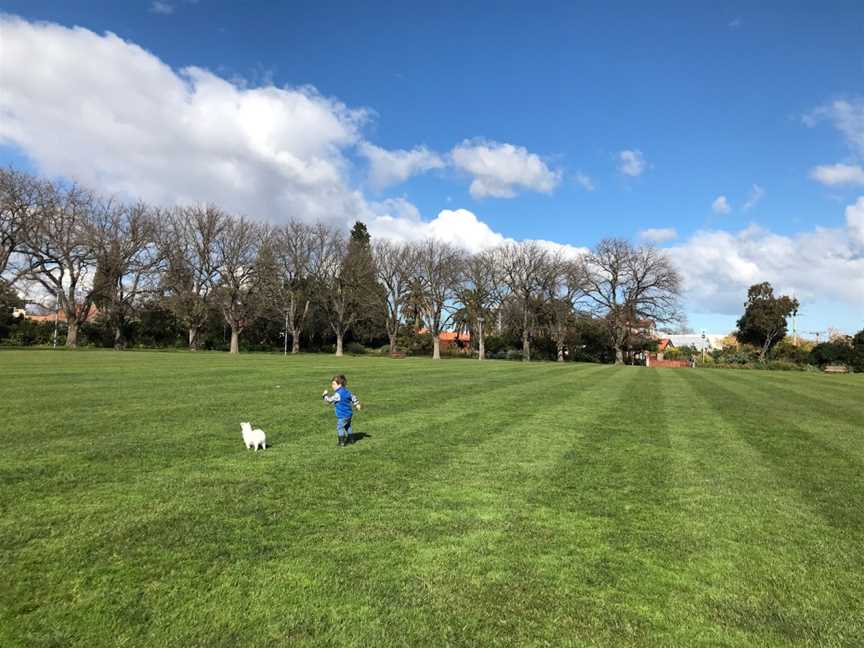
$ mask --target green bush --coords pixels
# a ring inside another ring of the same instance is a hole
[[[506,350],[506,340],[501,336],[490,335],[485,338],[484,345],[484,349],[487,355],[495,354]]]
[[[864,330],[860,330],[852,339],[852,354],[850,360],[850,365],[855,372],[860,372],[864,373]]]
[[[839,364],[846,365],[851,365],[853,360],[853,347],[845,341],[839,340],[821,343],[816,345],[810,353],[810,362],[821,367],[827,365]]]
[[[344,350],[344,351],[353,355],[362,355],[366,354],[367,350],[363,345],[358,342],[353,341],[346,344]]]

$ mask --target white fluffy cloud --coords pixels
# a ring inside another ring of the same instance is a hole
[[[731,211],[731,207],[727,200],[725,196],[721,195],[714,200],[712,204],[712,209],[714,213],[722,215],[729,214]]]
[[[864,250],[864,196],[858,198],[856,203],[847,207],[845,212],[847,228],[853,241],[858,244],[863,252]],[[861,293],[860,298],[864,304],[864,293]]]
[[[830,186],[851,184],[852,185],[860,184],[864,186],[864,168],[858,165],[850,165],[840,163],[832,165],[821,165],[812,169],[810,173],[811,178],[823,184]]]
[[[451,158],[455,167],[472,175],[473,180],[470,186],[470,194],[476,198],[492,197],[503,198],[515,197],[520,189],[548,193],[554,190],[560,182],[561,172],[549,168],[538,155],[531,153],[525,148],[505,143],[489,142],[482,140],[466,140],[451,151]]]
[[[644,172],[647,167],[647,163],[642,152],[638,150],[624,150],[618,153],[619,167],[618,165],[619,172],[625,175],[633,177],[638,177]]]
[[[740,312],[748,286],[767,280],[781,293],[794,293],[804,300],[828,299],[860,307],[864,301],[864,196],[846,210],[847,228],[821,228],[791,236],[779,235],[753,225],[736,232],[714,231],[700,231],[682,244],[667,248],[684,278],[687,302],[691,308],[708,312],[735,314]]]
[[[91,186],[161,204],[189,201],[210,201],[257,218],[279,221],[291,217],[313,220],[346,220],[369,212],[362,195],[350,187],[346,179],[348,163],[343,151],[359,142],[366,111],[352,109],[309,88],[242,87],[194,66],[175,71],[149,52],[110,33],[101,36],[90,31],[3,17],[0,21],[0,39],[3,43],[3,64],[0,68],[0,141],[18,146],[47,174],[70,177]]]
[[[678,235],[676,228],[650,228],[639,232],[639,238],[645,241],[653,243],[661,243],[676,239]]]
[[[417,213],[411,214],[395,209],[393,205],[387,205],[387,211],[396,212],[399,216],[383,215],[372,220],[368,227],[372,236],[405,242],[419,242],[430,238],[449,243],[468,252],[473,253],[491,249],[506,243],[511,243],[516,241],[495,231],[482,221],[472,212],[466,209],[449,210],[445,209],[439,212],[438,216],[430,221],[423,221]],[[534,241],[549,251],[572,259],[588,252],[587,248],[538,239]]]
[[[374,236],[408,242],[416,242],[431,238],[449,243],[473,253],[488,249],[512,240],[493,230],[486,224],[478,219],[471,211],[464,209],[443,210],[432,221],[422,221],[418,215],[414,218],[395,217],[388,215],[376,217],[369,225],[369,231]]]
[[[416,147],[411,150],[387,150],[365,142],[359,146],[360,153],[370,161],[370,182],[379,189],[403,182],[410,177],[430,170],[444,167],[445,163],[441,156],[425,147]]]

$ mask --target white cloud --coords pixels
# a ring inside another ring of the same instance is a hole
[[[678,235],[676,228],[650,228],[639,232],[639,239],[653,243],[661,243],[676,239]]]
[[[494,248],[503,244],[516,242],[513,238],[507,237],[495,231],[470,211],[466,209],[449,210],[445,208],[432,221],[423,221],[417,213],[398,216],[387,214],[379,216],[371,221],[368,226],[371,236],[406,242],[418,242],[430,238],[449,243],[470,253],[475,253]],[[590,251],[586,248],[539,239],[525,239],[535,242],[550,252],[572,259]],[[391,210],[394,205],[387,205]]]
[[[170,3],[158,0],[154,0],[151,4],[149,9],[151,13],[166,15],[174,14],[175,7]]]
[[[526,148],[505,143],[489,142],[481,140],[466,140],[451,151],[451,156],[454,166],[472,175],[473,180],[470,186],[470,194],[476,198],[492,197],[505,198],[515,197],[518,189],[549,193],[559,184],[562,172],[551,170],[538,155],[530,153]]]
[[[845,211],[846,221],[852,240],[864,250],[864,196],[858,198],[857,202],[853,205],[848,205]],[[864,292],[859,297],[864,303]]]
[[[587,175],[581,172],[577,172],[574,177],[576,183],[586,190],[590,192],[595,190],[595,186],[591,178]]]
[[[645,171],[647,164],[642,152],[638,150],[623,150],[618,153],[619,164],[618,169],[620,173],[633,177],[638,177]]]
[[[789,294],[793,292],[803,300],[834,300],[860,308],[864,297],[864,196],[846,209],[847,228],[820,228],[791,236],[779,235],[753,225],[737,232],[729,232],[712,230],[700,231],[679,245],[666,248],[684,278],[686,302],[691,309],[714,313],[737,314],[741,312],[749,285],[768,280],[779,293]]]
[[[569,259],[575,259],[591,252],[588,248],[559,243],[551,241],[539,239],[530,239],[551,253],[558,254]]]
[[[743,211],[747,211],[756,206],[761,201],[765,194],[765,190],[757,184],[753,184],[752,188],[747,200],[742,208]]]
[[[425,147],[416,147],[411,150],[387,150],[365,142],[359,146],[359,152],[370,161],[370,181],[375,187],[380,189],[403,182],[412,176],[429,170],[441,168],[445,166],[444,160],[436,153],[429,150]]]
[[[836,129],[842,133],[851,149],[858,155],[864,157],[864,97],[850,100],[838,100],[816,109],[802,118],[807,126],[813,127],[823,120],[829,121]]]
[[[722,215],[729,214],[731,211],[731,207],[728,202],[725,196],[721,195],[714,200],[712,204],[712,209],[714,213]]]
[[[430,221],[424,221],[417,219],[394,217],[390,215],[382,215],[369,222],[370,235],[407,242],[416,242],[431,238],[449,243],[472,253],[495,247],[505,242],[513,241],[492,230],[488,225],[478,219],[471,211],[464,209],[451,210],[445,209],[440,212],[437,217]]]
[[[823,184],[830,186],[849,184],[859,184],[864,185],[864,170],[861,166],[838,163],[833,165],[823,165],[813,168],[810,173],[811,178]]]
[[[740,27],[742,23],[742,21],[741,17],[737,17],[728,23],[728,27],[731,29],[736,29]]]
[[[256,218],[278,221],[293,217],[309,220],[347,221],[370,212],[362,195],[348,184],[349,160],[343,152],[361,141],[360,128],[368,116],[365,110],[352,109],[335,100],[321,96],[313,88],[243,87],[194,66],[175,71],[149,52],[110,33],[101,36],[88,30],[5,17],[0,18],[0,39],[3,43],[3,63],[0,67],[0,142],[16,145],[32,159],[44,174],[70,177],[92,187],[161,204],[207,200]]]

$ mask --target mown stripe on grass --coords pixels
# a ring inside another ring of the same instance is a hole
[[[680,419],[680,432],[671,438],[683,450],[675,454],[684,461],[680,494],[694,541],[701,547],[686,564],[685,599],[674,602],[676,609],[691,610],[694,626],[719,640],[748,645],[788,645],[823,641],[827,645],[843,645],[838,639],[857,629],[854,623],[845,623],[850,607],[847,595],[855,589],[850,582],[835,582],[839,563],[851,568],[859,559],[848,553],[833,553],[844,540],[802,501],[798,492],[789,486],[759,450],[742,438],[736,416],[726,416],[736,408],[723,391],[699,392],[700,377],[691,371],[666,370],[665,375],[675,408],[688,414]],[[836,588],[827,585],[833,572]],[[697,401],[702,407],[686,407]]]
[[[763,390],[755,390],[746,385],[724,381],[707,372],[699,372],[693,383],[695,389],[708,400],[711,388],[723,394],[732,407],[723,409],[721,413],[728,418],[735,417],[737,429],[742,439],[760,452],[765,460],[785,482],[795,487],[802,497],[831,525],[852,529],[864,528],[864,462],[824,438],[825,432],[811,426],[806,428],[798,424],[800,419],[791,415],[787,409],[775,405],[784,399],[762,396]],[[849,490],[836,488],[839,479]],[[740,416],[745,411],[751,416]]]

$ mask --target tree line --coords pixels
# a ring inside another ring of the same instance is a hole
[[[534,241],[511,242],[473,255],[438,239],[409,243],[373,238],[359,221],[349,233],[335,226],[291,220],[280,226],[236,215],[210,204],[163,207],[119,201],[72,183],[48,180],[10,168],[0,171],[0,276],[7,292],[17,286],[34,284],[66,317],[66,347],[77,347],[79,331],[95,311],[113,332],[115,349],[126,346],[125,331],[146,304],[158,303],[182,324],[190,351],[200,348],[201,332],[215,311],[230,331],[230,352],[238,353],[243,332],[254,321],[278,322],[292,353],[300,352],[305,331],[334,339],[336,355],[342,355],[346,336],[361,329],[387,337],[390,352],[398,352],[401,331],[426,331],[432,336],[432,358],[440,358],[439,333],[448,330],[468,332],[478,358],[484,359],[486,338],[505,332],[521,340],[521,357],[528,362],[538,336],[554,342],[557,359],[563,360],[572,345],[574,327],[585,321],[604,331],[616,363],[624,362],[627,352],[641,344],[650,326],[678,321],[681,278],[668,258],[655,247],[606,238],[587,254],[568,254]]]

